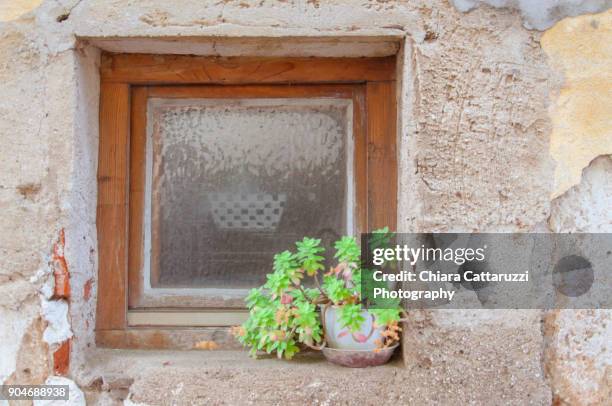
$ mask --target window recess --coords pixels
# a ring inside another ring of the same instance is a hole
[[[98,205],[99,277],[97,321],[97,344],[115,347],[172,348],[189,346],[189,342],[227,334],[227,326],[236,325],[246,318],[243,300],[250,288],[261,285],[271,268],[273,254],[289,248],[305,235],[322,238],[327,247],[342,234],[357,234],[385,225],[394,227],[396,220],[396,115],[394,58],[208,58],[185,56],[103,55],[101,71],[100,138],[98,181]]]

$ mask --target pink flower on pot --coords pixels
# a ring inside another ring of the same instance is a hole
[[[293,299],[293,297],[287,294],[282,294],[281,299],[281,304],[285,304],[284,305],[292,303]]]
[[[354,335],[355,340],[360,343],[363,343],[367,341],[368,339],[368,337],[363,334],[359,333],[358,333]]]
[[[337,335],[337,338],[341,338],[347,335],[348,335],[349,331],[347,330],[345,330],[341,332]]]

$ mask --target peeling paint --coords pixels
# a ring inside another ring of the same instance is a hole
[[[548,29],[558,21],[569,16],[577,16],[583,14],[600,12],[612,6],[612,1],[608,0],[451,0],[457,9],[462,12],[467,12],[484,5],[488,5],[497,8],[507,8],[519,10],[524,19],[524,26],[529,29],[544,30]]]
[[[68,385],[69,393],[69,400],[34,400],[34,406],[85,406],[86,404],[85,396],[81,389],[77,386],[75,382],[68,378],[56,376],[49,376],[45,382],[46,385]]]
[[[67,302],[63,300],[41,300],[42,314],[48,325],[43,334],[43,339],[49,344],[59,344],[73,336],[68,318],[68,313],[69,307]]]
[[[593,160],[588,167],[584,169],[581,182],[554,200],[551,205],[551,214],[548,221],[550,230],[557,233],[577,232],[582,233],[612,233],[612,156],[600,156]]]
[[[58,299],[68,299],[70,296],[70,275],[68,269],[68,265],[64,255],[65,243],[65,230],[61,228],[57,242],[53,245],[52,264],[54,279],[54,291],[53,298]]]
[[[0,384],[8,383],[18,369],[20,361],[23,362],[20,358],[23,353],[23,342],[28,340],[28,336],[36,335],[32,332],[40,325],[37,324],[38,316],[30,315],[31,311],[26,310],[24,311],[4,311],[0,313],[3,327],[4,328],[0,328]],[[27,353],[36,356],[36,354],[31,348],[27,348]],[[32,365],[28,365],[29,369],[33,369],[33,362]]]
[[[53,354],[53,370],[56,375],[67,375],[69,370],[70,360],[71,338],[62,343],[59,347]]]
[[[550,152],[556,163],[553,189],[551,198],[556,198],[572,187],[580,182],[582,171],[596,157],[600,155],[612,154],[612,79],[612,10],[600,14],[566,19],[544,33],[541,41],[542,47],[550,59],[550,64],[564,74],[563,86],[550,111],[553,127],[550,142]]]

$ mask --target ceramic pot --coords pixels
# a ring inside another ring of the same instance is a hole
[[[366,310],[362,310],[362,315],[365,320],[358,331],[352,332],[347,327],[342,327],[338,317],[338,307],[331,305],[321,306],[321,316],[327,344],[327,346],[333,349],[352,350],[373,350],[377,348],[375,341],[382,340],[382,336],[383,328],[375,328],[374,323],[374,316]]]

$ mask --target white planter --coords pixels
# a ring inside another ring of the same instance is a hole
[[[366,310],[361,311],[365,320],[359,331],[351,332],[347,327],[342,327],[338,319],[336,306],[321,306],[321,312],[322,322],[328,347],[335,349],[356,350],[373,350],[377,348],[375,340],[382,340],[382,331],[384,331],[384,327],[374,328],[374,316]]]

